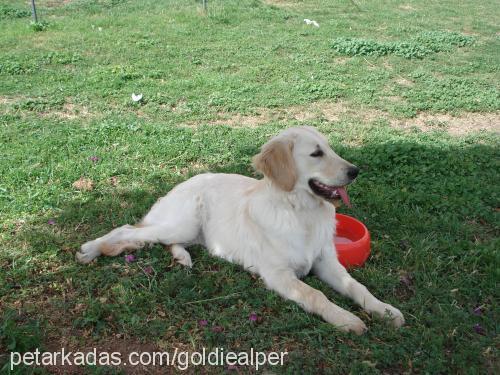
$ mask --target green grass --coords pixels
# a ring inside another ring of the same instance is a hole
[[[449,124],[439,124],[428,131],[394,127],[398,121],[415,122],[419,115],[452,115],[473,120],[476,112],[495,116],[500,109],[499,82],[500,50],[498,6],[495,1],[415,1],[403,7],[398,1],[348,1],[209,1],[209,15],[204,15],[198,1],[121,1],[113,0],[37,1],[42,27],[32,27],[26,2],[0,0],[0,72],[0,268],[0,368],[9,358],[1,353],[17,350],[135,346],[166,349],[177,347],[193,350],[221,346],[229,350],[289,350],[287,365],[270,369],[277,373],[493,373],[498,370],[499,190],[499,136],[491,131],[465,131],[456,136],[447,132]],[[262,143],[285,127],[301,124],[300,117],[285,114],[292,108],[327,135],[337,153],[363,168],[350,193],[355,208],[341,211],[362,218],[372,233],[372,255],[365,267],[351,273],[382,299],[400,308],[408,324],[398,331],[371,317],[311,276],[306,281],[366,321],[370,331],[362,337],[344,334],[266,289],[241,268],[208,256],[202,248],[193,249],[193,270],[171,265],[171,256],[159,246],[137,252],[138,261],[127,265],[123,257],[102,259],[87,267],[74,263],[74,253],[83,242],[103,234],[114,227],[140,219],[156,199],[193,174],[210,170],[254,175],[249,162]],[[336,104],[350,109],[334,119],[312,110],[313,104],[323,108]],[[79,191],[71,185],[83,175],[94,182],[92,191]],[[255,119],[254,126],[228,126],[238,118]],[[141,104],[131,102],[132,92],[145,94]],[[320,28],[304,25],[303,18],[318,20]],[[262,318],[257,324],[247,320],[252,311]],[[209,320],[208,328],[198,327],[199,319]],[[215,325],[225,327],[222,333],[211,332]],[[148,265],[155,270],[150,275],[143,271]]]

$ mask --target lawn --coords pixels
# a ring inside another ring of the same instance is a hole
[[[207,15],[195,0],[136,1],[114,0],[37,1],[40,23],[30,26],[29,3],[21,0],[0,0],[0,270],[0,369],[9,374],[9,351],[98,350],[123,352],[183,349],[190,351],[219,347],[236,351],[289,351],[284,366],[266,367],[277,374],[412,373],[498,373],[499,288],[500,136],[500,9],[497,1],[452,1],[210,0]],[[408,324],[398,331],[369,315],[310,275],[305,281],[324,292],[330,299],[362,318],[370,330],[363,336],[341,333],[328,324],[264,288],[262,281],[232,264],[208,256],[202,248],[192,249],[193,270],[172,263],[171,255],[160,246],[138,251],[134,262],[127,263],[125,257],[101,258],[87,266],[75,263],[74,255],[81,244],[117,226],[138,221],[153,203],[175,185],[202,171],[216,171],[254,175],[249,161],[267,139],[286,127],[305,123],[317,127],[340,155],[361,167],[361,173],[349,191],[354,207],[339,210],[363,220],[372,233],[372,254],[366,266],[351,273],[381,299],[401,309]],[[87,367],[51,368],[15,367],[14,374],[74,371],[85,373],[142,373],[147,369]],[[211,367],[206,372],[252,372],[250,368]],[[151,372],[174,372],[174,368],[147,368]],[[143,93],[143,100],[133,103],[131,93]],[[317,21],[320,27],[304,24],[305,18]]]

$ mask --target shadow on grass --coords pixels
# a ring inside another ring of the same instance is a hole
[[[157,343],[163,339],[182,346],[196,338],[198,345],[254,347],[269,350],[275,348],[274,338],[278,335],[295,350],[309,353],[309,358],[295,357],[288,367],[295,369],[324,362],[330,354],[317,350],[325,345],[338,345],[346,336],[264,289],[262,283],[238,267],[211,257],[195,249],[194,254],[195,267],[191,271],[172,265],[170,255],[160,246],[138,252],[136,263],[127,264],[123,258],[102,258],[87,267],[74,262],[74,254],[81,243],[99,236],[117,226],[135,222],[144,215],[152,204],[180,181],[167,181],[158,176],[149,176],[147,182],[148,189],[120,190],[111,193],[89,192],[86,201],[69,201],[63,207],[54,227],[45,221],[33,222],[14,237],[25,253],[7,259],[7,269],[2,294],[7,295],[6,304],[18,312],[16,322],[23,325],[33,316],[50,326],[48,337],[63,345],[77,346],[79,342],[120,335]],[[399,139],[375,141],[362,147],[337,149],[340,155],[360,166],[362,171],[357,181],[350,189],[354,210],[342,210],[363,220],[372,232],[373,241],[372,256],[365,268],[352,272],[382,299],[391,301],[407,314],[409,327],[401,332],[406,341],[398,353],[385,357],[399,342],[399,333],[387,332],[384,325],[373,322],[375,334],[386,339],[385,346],[369,338],[353,338],[353,344],[373,348],[378,369],[406,368],[411,358],[414,368],[432,371],[469,366],[488,366],[481,353],[491,344],[494,323],[485,318],[495,314],[495,248],[498,244],[498,164],[499,150],[495,145],[438,141],[425,137],[407,141]],[[251,168],[238,162],[224,165],[210,165],[210,171],[253,175]],[[333,355],[339,363],[337,369],[349,369],[351,361],[365,358],[358,352],[339,351]],[[480,320],[486,336],[475,336],[470,327],[477,323],[468,310],[479,305],[487,312]],[[337,296],[321,283],[309,277],[307,281],[350,310],[356,310],[351,302]],[[2,333],[3,345],[10,350],[20,349],[6,330],[11,330],[7,323]],[[257,311],[264,323],[252,326],[246,318],[251,311]],[[414,358],[414,352],[421,349],[424,338],[433,341],[421,357]],[[199,327],[196,322],[201,319],[210,321],[208,328]],[[223,332],[215,332],[209,327],[222,326]],[[37,347],[48,339],[40,339],[32,344]],[[459,329],[460,335],[451,337],[449,332]],[[62,341],[62,335],[70,335],[73,340]],[[461,293],[450,294],[451,285]],[[402,297],[401,288],[412,289]],[[475,273],[482,276],[477,278],[467,276]],[[400,275],[412,275],[404,280]],[[370,319],[358,309],[364,319]]]

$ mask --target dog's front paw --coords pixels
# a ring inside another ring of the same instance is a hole
[[[398,328],[404,325],[405,324],[405,320],[403,315],[400,310],[388,304],[384,304],[382,308],[383,311],[382,316],[390,319],[394,327]]]
[[[350,314],[350,315],[344,318],[342,323],[338,326],[342,331],[347,332],[353,332],[358,335],[361,335],[368,331],[367,327],[363,321],[359,318],[353,314]]]

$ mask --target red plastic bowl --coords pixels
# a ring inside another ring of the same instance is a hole
[[[370,252],[370,235],[368,230],[363,223],[352,217],[336,213],[336,219],[337,223],[336,230],[336,234],[334,242],[336,249],[338,258],[341,264],[348,268],[353,267],[358,267],[363,265],[369,256]]]

